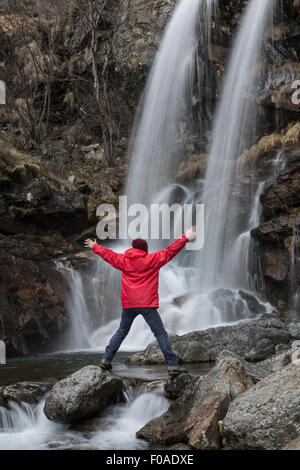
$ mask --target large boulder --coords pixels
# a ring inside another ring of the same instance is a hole
[[[300,399],[300,361],[296,361],[274,373],[264,379],[231,402],[227,413],[222,425],[219,427],[222,431],[224,447],[230,449],[258,449],[275,450],[280,449],[286,444],[299,437],[300,431],[300,411],[299,407]]]
[[[231,400],[243,393],[253,384],[242,363],[238,358],[229,355],[223,357],[211,371],[205,376],[198,378],[192,376],[188,379],[187,374],[183,374],[184,389],[178,398],[171,404],[169,409],[161,416],[152,420],[137,432],[137,437],[152,442],[167,444],[185,443],[198,450],[207,449],[218,449],[220,445],[218,427],[218,422],[224,418]],[[178,383],[175,383],[174,389],[177,395]],[[172,384],[167,386],[169,397]],[[175,381],[182,381],[179,376]]]
[[[44,411],[48,419],[56,422],[69,424],[76,422],[83,418],[87,418],[93,416],[96,412],[100,413],[109,405],[117,402],[122,399],[122,378],[108,373],[104,373],[100,367],[94,366],[86,366],[64,379],[57,382],[48,396],[45,403]]]
[[[276,354],[276,346],[284,344],[288,345],[293,339],[287,325],[276,316],[264,314],[250,320],[241,322],[237,324],[212,328],[202,331],[196,331],[180,336],[171,337],[172,346],[179,357],[180,362],[184,363],[193,362],[207,362],[214,361],[219,353],[224,349],[228,350],[249,361],[261,361]],[[132,354],[129,359],[129,363],[140,364],[159,364],[164,363],[164,358],[156,342],[152,343],[143,351]]]

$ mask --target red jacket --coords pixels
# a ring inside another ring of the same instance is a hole
[[[124,254],[119,254],[107,248],[97,244],[93,245],[93,251],[114,267],[122,271],[121,296],[122,308],[147,307],[158,308],[159,304],[158,285],[160,268],[170,261],[185,245],[188,239],[184,234],[180,239],[176,240],[169,246],[160,251],[149,254],[145,251],[133,248],[126,250]]]

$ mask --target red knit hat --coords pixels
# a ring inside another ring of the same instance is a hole
[[[148,246],[147,241],[139,238],[132,241],[132,247],[136,249],[142,250],[148,253]]]

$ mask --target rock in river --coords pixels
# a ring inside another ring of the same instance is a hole
[[[107,406],[120,400],[122,396],[122,379],[109,373],[104,373],[100,367],[92,366],[87,366],[56,383],[46,400],[44,411],[47,417],[53,421],[67,424],[76,422],[81,419],[86,417],[90,417],[97,412],[104,410]]]
[[[181,443],[188,444],[194,449],[200,450],[209,449],[218,449],[220,445],[218,426],[218,421],[224,419],[231,400],[247,390],[253,383],[247,373],[241,360],[230,355],[225,355],[206,376],[199,377],[191,376],[188,381],[187,374],[182,374],[182,381],[180,376],[170,380],[166,387],[168,397],[179,396],[171,405],[167,412],[161,416],[152,420],[137,432],[137,437],[152,442],[157,442],[165,444],[172,444]],[[178,382],[184,386],[182,393],[178,396]]]

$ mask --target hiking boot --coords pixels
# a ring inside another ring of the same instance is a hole
[[[100,368],[106,371],[110,371],[112,369],[112,365],[111,362],[105,359],[102,359],[100,363]]]
[[[182,367],[178,365],[173,365],[175,366],[168,366],[168,372],[169,376],[173,376],[178,375],[182,373],[188,373],[188,371]]]

